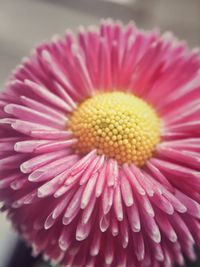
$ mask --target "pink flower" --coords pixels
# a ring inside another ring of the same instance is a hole
[[[64,38],[56,37],[49,43],[45,43],[36,48],[30,57],[25,59],[13,74],[0,97],[0,199],[2,207],[15,227],[33,249],[33,254],[43,253],[45,259],[59,263],[63,266],[98,267],[108,266],[117,267],[167,267],[184,264],[183,253],[191,260],[195,259],[194,246],[200,244],[200,77],[200,62],[197,51],[189,51],[185,43],[179,42],[169,33],[161,35],[156,31],[146,32],[138,30],[132,23],[126,26],[109,21],[103,21],[99,28],[80,29],[76,37],[68,31]]]

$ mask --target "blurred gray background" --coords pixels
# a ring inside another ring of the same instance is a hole
[[[58,33],[63,34],[67,28],[76,29],[80,24],[85,25],[98,23],[99,19],[103,17],[105,18],[109,17],[127,22],[130,20],[134,20],[138,26],[146,29],[150,29],[156,26],[160,27],[162,31],[171,30],[181,39],[186,39],[191,47],[195,47],[200,45],[200,0],[0,0],[0,89],[2,89],[7,78],[10,72],[20,61],[23,56],[28,55],[31,48],[42,41],[50,39],[54,33]],[[0,267],[5,267],[3,262],[7,256],[7,252],[12,249],[14,236],[4,216],[0,214]]]

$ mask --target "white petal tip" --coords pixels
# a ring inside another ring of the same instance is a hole
[[[51,60],[51,56],[49,52],[47,50],[43,50],[42,52],[42,56],[45,60],[50,61]]]
[[[28,79],[25,79],[24,82],[24,84],[29,85],[33,82],[32,81]]]
[[[44,198],[46,195],[44,191],[39,189],[38,189],[37,193],[37,197],[40,198]]]
[[[170,239],[171,242],[176,243],[177,239],[177,236],[174,234],[172,234],[169,239]]]
[[[69,220],[71,219],[67,217],[63,217],[62,223],[65,225],[68,225],[71,221]]]
[[[141,230],[141,227],[139,226],[134,226],[136,227],[132,227],[132,231],[137,233],[138,232],[142,231]]]
[[[32,173],[31,173],[28,178],[29,181],[32,182],[37,182],[37,181],[41,176],[41,175],[45,173],[42,171],[36,171]]]
[[[156,231],[153,235],[152,238],[155,243],[160,243],[161,241],[161,237],[160,232]]]
[[[25,164],[21,164],[20,167],[20,171],[25,174],[29,172],[28,171]]]
[[[4,111],[9,114],[12,113],[12,106],[8,104],[8,106],[7,104],[4,108]]]

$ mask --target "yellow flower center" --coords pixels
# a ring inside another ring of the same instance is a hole
[[[87,153],[93,149],[97,149],[97,153],[106,155],[108,157],[116,159],[121,164],[126,162],[135,164],[138,166],[142,166],[152,155],[160,139],[160,119],[152,107],[141,99],[129,93],[119,92],[113,91],[115,92],[106,92],[100,93],[91,98],[87,99],[79,105],[79,106],[70,117],[69,126],[78,140],[75,146],[77,152],[83,154]]]

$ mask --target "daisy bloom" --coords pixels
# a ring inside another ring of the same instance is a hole
[[[33,249],[33,256],[42,253],[45,259],[64,267],[171,267],[175,265],[184,265],[183,255],[195,260],[194,245],[200,245],[200,74],[200,61],[197,49],[190,51],[185,43],[177,40],[171,33],[159,34],[158,30],[148,32],[137,29],[133,23],[124,26],[119,22],[101,21],[100,27],[80,28],[75,37],[69,30],[63,38],[56,36],[51,41],[36,47],[29,58],[25,58],[13,73],[0,96],[0,192],[1,210],[6,212],[13,225],[21,235]]]

